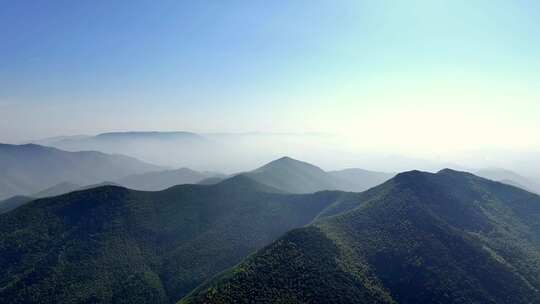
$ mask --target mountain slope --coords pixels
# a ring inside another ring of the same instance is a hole
[[[0,201],[0,214],[5,213],[25,204],[33,200],[35,198],[24,196],[13,196],[13,197]]]
[[[280,194],[278,190],[258,183],[244,176],[237,176],[215,185],[181,185],[157,192],[141,192],[114,186],[106,186],[33,201],[13,211],[0,215],[0,266],[3,270],[0,274],[0,303],[87,303],[104,302],[127,303],[168,303],[176,301],[205,280],[235,264],[252,252],[268,244],[288,230],[308,224],[326,207],[350,195],[337,192],[324,192],[307,195]]]
[[[159,170],[160,167],[148,164],[126,156],[105,154],[98,152],[67,152],[53,148],[35,145],[14,145],[0,144],[0,198],[21,194],[31,194],[66,181],[77,184],[89,184],[101,182],[105,180],[114,180],[131,174]]]
[[[436,174],[413,172],[404,173],[358,197],[355,205],[350,202],[336,203],[333,208],[342,212],[322,216],[311,226],[292,231],[230,270],[192,292],[180,303],[404,303],[540,303],[540,197],[514,187],[480,178],[470,174],[448,170],[444,170]]]
[[[179,168],[181,169],[150,172],[131,175],[116,181],[117,183],[127,188],[139,190],[152,191],[162,190],[176,185],[185,184],[195,184],[208,178],[212,178],[213,175],[192,170],[188,168]]]

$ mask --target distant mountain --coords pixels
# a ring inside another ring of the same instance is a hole
[[[41,198],[55,196],[71,192],[77,190],[79,190],[82,186],[80,185],[68,182],[63,182],[38,192],[31,195],[30,196],[34,198]]]
[[[35,198],[24,196],[13,196],[13,197],[0,201],[0,214],[5,213],[25,204],[33,200]]]
[[[290,193],[310,193],[322,190],[337,189],[340,187],[330,174],[315,166],[305,162],[299,161],[288,157],[284,157],[271,162],[253,171],[243,174],[259,182]]]
[[[32,194],[47,188],[67,181],[71,183],[84,185],[101,182],[105,180],[114,180],[132,174],[158,170],[163,168],[142,162],[130,157],[119,155],[111,155],[98,152],[68,152],[53,148],[31,144],[25,145],[16,145],[0,144],[0,199],[22,194]]]
[[[475,174],[482,177],[496,181],[502,182],[511,185],[515,186],[534,193],[540,194],[540,183],[512,171],[498,168],[490,168],[476,171]]]
[[[339,190],[360,192],[377,185],[391,178],[392,174],[381,173],[357,169],[350,169],[339,171],[326,172],[320,168],[311,164],[288,157],[282,157],[263,166],[255,170],[243,174],[259,182],[290,193],[310,193],[325,190]]]
[[[44,142],[51,146],[68,151],[98,151],[107,153],[128,155],[147,162],[167,166],[194,166],[200,165],[206,160],[200,155],[206,155],[205,151],[214,151],[212,142],[203,136],[189,132],[112,132],[99,134],[95,136],[83,136],[63,137],[55,139],[46,139],[36,143]],[[194,159],[200,159],[195,164]]]
[[[291,231],[275,242],[247,258],[244,262],[199,287],[180,303],[365,303],[411,304],[416,303],[442,303],[446,304],[469,303],[517,304],[540,303],[540,197],[517,188],[462,172],[444,170],[436,174],[414,171],[400,174],[384,184],[360,194],[355,203],[348,201],[339,202],[326,209],[312,225]]]
[[[182,168],[174,170],[157,171],[131,175],[116,181],[118,184],[131,189],[152,191],[163,190],[172,186],[183,184],[196,184],[206,179],[216,177],[213,173],[204,173],[192,170],[188,168]]]
[[[302,195],[283,194],[278,190],[240,175],[214,185],[181,185],[157,192],[141,192],[114,186],[108,186],[73,192],[65,195],[35,200],[0,216],[0,303],[174,303],[204,281],[239,262],[248,255],[271,242],[287,231],[308,224],[329,206],[356,196],[350,193],[330,192]]]
[[[197,184],[204,185],[211,185],[216,184],[223,181],[226,178],[218,177],[208,177],[210,178],[206,178],[198,182]]]
[[[361,192],[367,190],[371,188],[379,185],[385,182],[395,176],[395,173],[387,173],[364,170],[363,169],[351,168],[337,171],[333,171],[327,172],[336,178],[345,182],[339,184],[344,185],[339,189],[349,191]]]

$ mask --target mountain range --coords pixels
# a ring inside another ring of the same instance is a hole
[[[308,224],[323,210],[332,204],[348,198],[353,194],[337,192],[324,192],[302,195],[283,194],[278,190],[258,183],[243,176],[236,176],[215,185],[184,185],[157,192],[141,192],[114,186],[106,186],[33,201],[0,216],[0,266],[3,270],[0,275],[0,303],[94,303],[98,302],[119,303],[170,303],[181,298],[202,282],[241,261],[247,255],[267,244],[287,231]]]
[[[160,187],[170,179],[178,181],[186,176],[202,183],[173,186],[161,191],[137,191],[114,185],[95,184],[75,189],[79,184],[65,183],[34,194],[51,197],[40,198],[14,197],[0,204],[0,303],[223,303],[537,303],[540,298],[540,196],[502,182],[490,180],[468,173],[448,169],[435,173],[412,171],[395,175],[354,169],[327,172],[311,164],[287,157],[283,157],[251,171],[229,176],[208,177],[188,169],[161,171],[132,175],[132,179],[157,183],[148,187]],[[59,194],[70,187],[70,193]]]
[[[308,226],[291,231],[278,240],[249,257],[242,263],[199,287],[179,303],[401,303],[540,303],[540,197],[512,186],[480,178],[471,174],[449,170],[444,170],[436,174],[415,171],[400,174],[384,184],[363,193],[352,205],[350,201],[337,204],[328,212],[323,211],[315,222]]]
[[[85,185],[118,179],[133,174],[161,170],[161,167],[142,162],[133,158],[121,155],[112,155],[94,151],[74,152],[63,151],[59,149],[32,144],[22,145],[16,145],[0,144],[0,199],[22,194],[26,195],[35,193],[58,184],[67,182],[75,184]]]

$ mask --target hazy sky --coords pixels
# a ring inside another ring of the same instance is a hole
[[[417,154],[437,154],[484,148],[538,149],[540,145],[540,1],[459,0],[391,1],[332,0],[258,1],[104,1],[0,0],[0,140],[9,142],[50,136],[124,130],[183,130],[199,132],[242,132],[253,131],[334,133],[344,138],[344,144],[361,149],[382,149]]]

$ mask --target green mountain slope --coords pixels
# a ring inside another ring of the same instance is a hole
[[[359,196],[355,205],[349,201],[333,204],[332,211],[321,216],[313,225],[293,231],[251,256],[242,263],[195,290],[180,303],[446,303],[540,303],[540,197],[512,186],[483,179],[470,174],[448,170],[444,170],[436,174],[413,172],[400,174],[386,183]]]
[[[270,243],[288,230],[309,224],[324,208],[350,195],[337,192],[324,192],[307,195],[280,194],[278,190],[257,183],[243,176],[237,176],[215,185],[184,185],[157,192],[140,192],[114,186],[109,186],[74,192],[60,196],[36,200],[0,216],[0,303],[168,303],[175,302],[204,281],[239,262],[250,253]]]

